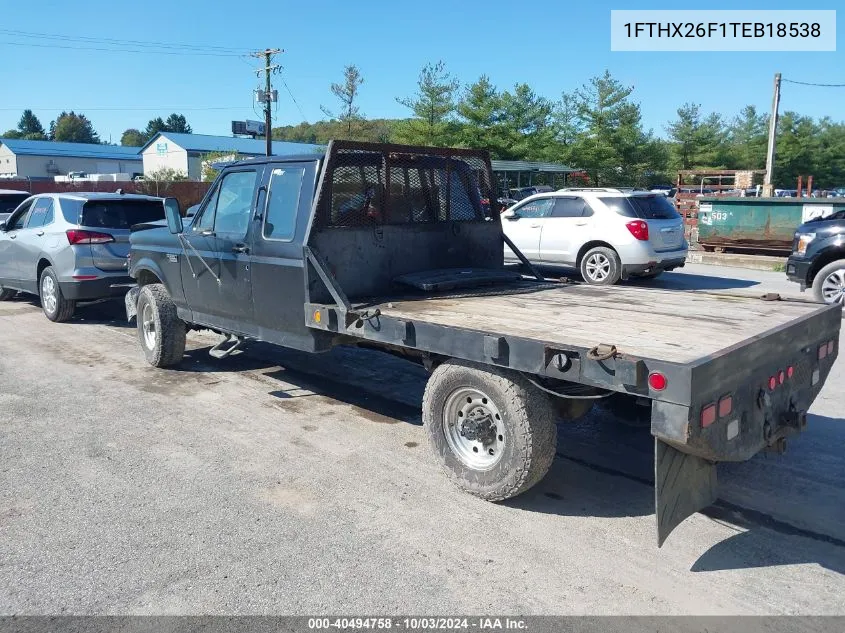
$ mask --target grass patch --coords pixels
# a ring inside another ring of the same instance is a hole
[[[785,272],[786,270],[786,264],[784,263],[777,263],[772,266],[772,271],[777,272]]]

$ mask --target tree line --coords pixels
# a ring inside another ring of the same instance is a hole
[[[586,182],[593,185],[644,186],[674,181],[678,169],[765,169],[769,116],[749,104],[730,119],[719,113],[704,113],[697,103],[685,103],[678,108],[676,118],[665,125],[665,138],[643,126],[640,104],[634,99],[634,89],[621,83],[607,71],[554,101],[537,94],[528,84],[518,83],[511,89],[500,89],[485,75],[469,85],[462,85],[440,61],[422,67],[414,94],[395,99],[410,111],[407,119],[367,119],[358,106],[364,76],[355,64],[345,67],[342,81],[329,87],[341,106],[335,111],[322,107],[330,120],[273,128],[274,139],[325,144],[330,138],[489,149],[495,159],[552,161],[583,169]],[[845,124],[826,117],[817,120],[788,110],[779,117],[774,181],[782,187],[792,188],[799,175],[813,175],[818,188],[845,187]]]
[[[99,144],[103,143],[90,120],[82,113],[63,111],[55,120],[51,121],[47,131],[32,110],[26,109],[22,114],[17,127],[6,131],[2,138]],[[158,117],[151,119],[143,130],[133,128],[125,129],[119,143],[124,146],[142,146],[160,132],[193,133],[184,115],[173,113],[165,119]]]

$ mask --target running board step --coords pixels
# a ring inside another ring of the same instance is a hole
[[[226,336],[209,350],[209,355],[216,359],[223,359],[239,351],[239,349],[244,340],[242,337],[231,335]]]

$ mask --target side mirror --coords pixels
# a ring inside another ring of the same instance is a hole
[[[176,198],[168,197],[163,201],[168,228],[172,234],[178,234],[183,232],[183,225],[180,204]]]
[[[518,220],[521,216],[519,214],[515,212],[510,210],[506,210],[502,215],[505,219],[512,221]]]
[[[6,232],[6,221],[0,221],[0,232]]]

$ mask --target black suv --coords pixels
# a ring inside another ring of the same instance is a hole
[[[787,262],[786,272],[789,279],[800,284],[802,291],[811,286],[816,301],[843,304],[845,300],[845,210],[841,210],[825,218],[813,219],[799,226],[795,233],[791,254]]]

